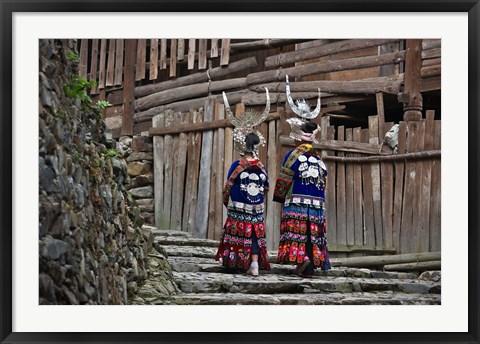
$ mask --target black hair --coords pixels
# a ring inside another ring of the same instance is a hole
[[[254,133],[249,133],[245,138],[245,152],[246,152],[250,153],[254,151],[254,146],[260,143],[260,140],[258,136]]]
[[[318,125],[316,123],[312,122],[306,122],[302,127],[302,131],[306,133],[313,133],[318,127]]]

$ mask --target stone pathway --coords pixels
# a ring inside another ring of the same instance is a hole
[[[275,252],[268,252],[272,270],[268,272],[262,271],[260,276],[254,277],[244,274],[226,273],[224,267],[214,260],[218,241],[192,238],[188,233],[149,228],[154,236],[154,247],[161,255],[165,256],[172,269],[171,273],[176,284],[176,292],[167,293],[150,289],[155,285],[155,277],[150,278],[150,282],[141,288],[139,293],[133,301],[134,304],[203,304],[208,305],[225,304],[308,305],[340,304],[377,305],[409,305],[416,304],[429,305],[441,303],[440,272],[428,272],[419,276],[415,273],[387,272],[338,266],[339,262],[332,258],[333,270],[325,271],[316,270],[314,277],[309,279],[301,278],[293,274],[293,266],[276,264]]]

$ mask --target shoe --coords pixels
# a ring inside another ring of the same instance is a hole
[[[253,276],[259,276],[259,270],[260,269],[251,267],[247,270],[246,274]]]
[[[306,268],[310,265],[310,261],[309,259],[305,259],[303,263],[301,265],[297,265],[297,266],[294,271],[294,275],[295,274],[300,276]]]

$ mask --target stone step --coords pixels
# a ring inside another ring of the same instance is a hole
[[[180,305],[441,305],[441,295],[437,294],[420,294],[385,291],[383,292],[331,293],[299,294],[250,294],[228,293],[202,293],[182,294],[158,299],[152,304],[161,305],[175,304]]]
[[[184,236],[175,236],[159,235],[155,235],[154,242],[158,244],[163,246],[167,245],[186,246],[190,246],[199,247],[197,246],[213,247],[217,248],[219,245],[219,240],[201,239]]]
[[[156,227],[145,225],[143,225],[142,228],[151,231],[154,236],[158,236],[186,238],[191,238],[192,234],[188,232],[175,230],[165,229],[160,229]]]
[[[413,273],[395,272],[387,272],[358,268],[334,267],[332,269],[327,271],[315,270],[315,275],[319,276],[342,277],[382,278],[389,279],[414,279],[418,277],[418,274]],[[225,272],[225,268],[212,258],[190,257],[184,257],[175,256],[167,258],[173,271],[180,272],[216,272],[221,273]],[[261,274],[272,274],[289,275],[293,274],[294,266],[271,263],[271,271],[261,271]]]
[[[430,294],[439,294],[441,290],[441,284],[437,282],[407,279],[398,280],[392,279],[315,276],[312,278],[303,278],[293,275],[286,275],[266,274],[254,277],[243,274],[235,274],[204,272],[173,272],[174,279],[182,292],[187,293],[235,293],[258,294],[289,293],[328,293],[335,292],[344,293],[389,291],[407,293]]]

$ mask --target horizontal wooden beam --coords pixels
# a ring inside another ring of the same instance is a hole
[[[391,94],[398,94],[403,80],[403,74],[392,77],[381,77],[349,81],[338,81],[324,80],[316,81],[290,82],[290,90],[293,92],[317,92],[318,87],[323,92],[346,94],[374,94],[381,92]],[[270,83],[255,85],[251,85],[248,89],[258,92],[263,92],[266,86],[270,92],[286,92],[286,82],[274,82]]]
[[[440,260],[436,260],[434,261],[418,262],[399,264],[394,264],[386,265],[382,268],[386,271],[420,271],[437,270],[441,270],[441,262]]]
[[[356,39],[352,40],[343,40],[338,42],[330,43],[314,47],[283,53],[276,55],[267,57],[265,60],[265,67],[270,68],[283,66],[297,62],[304,61],[325,56],[362,49],[374,46],[378,46],[399,41],[398,39]]]
[[[441,150],[434,150],[430,151],[415,152],[402,154],[390,155],[386,155],[367,157],[347,157],[327,156],[322,159],[328,161],[334,161],[355,163],[378,162],[392,161],[405,160],[416,160],[437,158],[441,157]]]
[[[372,154],[379,155],[380,144],[375,144],[356,142],[348,141],[326,140],[322,140],[317,144],[313,143],[313,147],[318,149],[325,150],[341,151],[355,153]],[[298,141],[296,141],[288,136],[283,136],[283,135],[279,137],[280,144],[287,146],[296,146]],[[380,155],[384,154],[390,154],[381,152]]]
[[[441,89],[441,77],[435,77],[431,78],[421,79],[420,84],[420,91],[422,92],[426,92],[430,91],[439,90]]]
[[[211,92],[220,92],[235,89],[244,89],[246,86],[246,78],[237,78],[233,79],[229,79],[220,81],[215,81],[183,86],[157,92],[135,100],[135,110],[144,111],[154,107],[170,103],[181,100],[194,98],[207,95]]]
[[[392,264],[408,263],[417,262],[432,261],[441,260],[441,252],[428,252],[426,253],[418,253],[404,254],[385,256],[370,256],[362,257],[340,258],[338,259],[339,265],[349,267],[377,267]]]
[[[257,62],[254,56],[231,63],[225,67],[217,67],[207,71],[193,74],[159,83],[157,83],[135,87],[135,97],[140,98],[154,93],[179,87],[189,85],[206,82],[210,80],[215,81],[219,80],[221,78],[233,73],[257,66]]]
[[[169,135],[173,135],[183,133],[204,131],[216,129],[221,128],[234,127],[228,119],[224,119],[222,120],[217,120],[209,122],[205,122],[193,124],[180,125],[173,127],[153,127],[149,129],[149,136]],[[272,113],[266,118],[265,122],[270,122],[268,121],[279,119],[280,115],[277,113]]]
[[[365,68],[399,63],[405,60],[405,51],[399,51],[397,52],[389,53],[382,55],[352,58],[346,59],[312,63],[299,66],[274,70],[260,72],[249,74],[247,77],[247,85],[251,85],[276,81],[285,81],[285,75],[289,75],[290,78],[300,77],[324,73]]]
[[[329,252],[348,253],[381,253],[394,254],[397,252],[396,248],[392,247],[374,246],[352,245],[329,244],[328,247]]]

